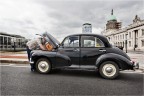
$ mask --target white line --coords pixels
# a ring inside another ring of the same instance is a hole
[[[16,65],[14,64],[8,64],[11,66]]]
[[[13,64],[10,64],[6,65],[0,65],[0,66],[5,67],[31,67],[28,65],[19,65]]]
[[[5,60],[16,61],[28,61],[28,59],[23,59],[11,58],[1,58],[1,60]]]
[[[24,67],[29,68],[31,66],[9,66],[12,67]]]
[[[144,72],[140,70],[135,70],[137,71],[120,71],[120,73],[135,73],[144,74]]]
[[[2,66],[11,66],[9,65],[0,65],[0,66],[4,67]]]

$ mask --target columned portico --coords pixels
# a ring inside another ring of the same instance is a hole
[[[128,50],[132,50],[136,51],[139,50],[143,51],[144,49],[144,20],[142,20],[136,15],[133,21],[133,23],[124,28],[119,27],[115,27],[113,26],[112,28],[112,25],[115,24],[111,22],[115,22],[118,26],[118,23],[116,23],[117,21],[115,16],[111,16],[114,17],[115,17],[115,18],[108,20],[108,24],[106,24],[106,28],[103,32],[102,30],[102,34],[106,36],[110,42],[116,46],[123,47],[126,51],[126,49]],[[120,22],[119,24],[121,24]]]

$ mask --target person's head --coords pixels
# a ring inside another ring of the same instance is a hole
[[[47,36],[47,32],[45,32],[41,34],[42,37],[46,37]]]
[[[43,42],[49,42],[49,39],[47,37],[47,32],[45,32],[41,34],[42,38],[43,38]]]

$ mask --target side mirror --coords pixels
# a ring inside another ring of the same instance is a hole
[[[62,43],[59,45],[63,48],[64,48],[64,44]]]

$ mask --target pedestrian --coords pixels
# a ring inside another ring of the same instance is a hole
[[[41,37],[36,38],[31,40],[26,43],[26,47],[28,56],[28,59],[30,63],[31,69],[31,71],[34,71],[34,64],[31,64],[31,52],[32,50],[36,50],[38,47],[42,50],[47,50],[47,48],[45,46],[46,41],[46,37],[47,33],[46,32],[41,35],[39,36]]]

